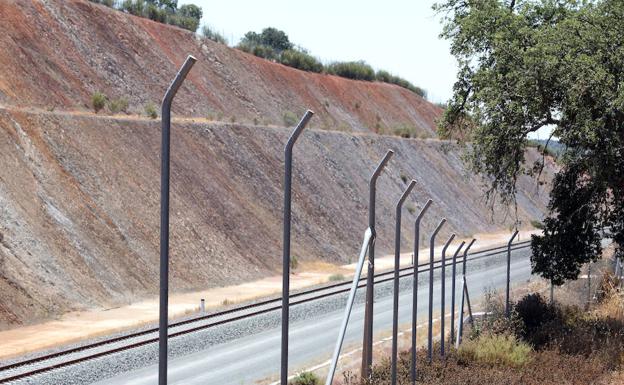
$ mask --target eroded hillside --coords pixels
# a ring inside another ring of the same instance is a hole
[[[267,61],[197,36],[188,31],[133,16],[82,0],[5,0],[0,2],[0,20],[2,24],[0,38],[0,103],[14,105],[32,105],[50,109],[89,109],[92,94],[102,92],[112,98],[128,98],[131,111],[142,113],[148,103],[158,104],[173,74],[190,53],[199,59],[178,97],[174,111],[187,115],[241,123],[283,124],[285,115],[299,115],[309,108],[318,113],[312,127],[348,131],[393,132],[396,128],[408,126],[419,137],[434,137],[434,119],[440,114],[440,109],[412,92],[390,84],[348,80],[343,78],[305,72]]]
[[[479,177],[465,175],[459,152],[450,143],[376,135],[370,131],[389,130],[404,124],[414,128],[419,136],[433,136],[438,108],[411,92],[389,84],[363,82],[294,70],[197,37],[189,32],[125,14],[81,0],[0,1],[0,207],[0,326],[31,323],[72,310],[118,305],[156,295],[158,279],[160,121],[128,115],[100,116],[89,113],[90,97],[95,91],[130,99],[130,111],[141,112],[147,102],[157,104],[181,62],[191,53],[199,59],[175,101],[172,145],[171,276],[173,291],[193,290],[240,282],[280,272],[283,146],[290,129],[282,127],[284,112],[298,115],[308,108],[315,110],[316,116],[296,147],[293,206],[293,254],[301,259],[346,262],[355,257],[366,223],[368,177],[389,147],[397,152],[378,185],[378,253],[391,252],[395,203],[410,177],[419,182],[404,214],[402,243],[408,250],[412,242],[412,223],[419,208],[429,197],[435,200],[421,233],[428,234],[443,215],[450,220],[442,235],[454,232],[463,235],[506,228],[514,216],[505,209],[488,210]],[[546,194],[536,195],[535,182],[523,177],[519,183],[518,216],[525,224],[544,215]],[[528,152],[529,162],[539,155]],[[547,165],[546,180],[553,167]]]
[[[158,271],[159,173],[160,131],[158,121],[99,117],[2,109],[0,115],[0,208],[1,259],[0,300],[3,321],[32,320],[76,308],[118,304],[157,293]],[[289,129],[175,122],[172,143],[171,277],[174,290],[189,290],[233,283],[278,272],[281,259],[281,185],[283,148]],[[296,147],[295,160],[293,218],[293,254],[302,259],[320,259],[341,263],[355,257],[366,224],[367,180],[380,157],[391,147],[397,153],[379,182],[378,211],[379,253],[391,252],[395,203],[405,186],[404,178],[415,178],[419,184],[406,206],[403,222],[403,244],[408,250],[413,238],[411,227],[419,206],[430,196],[436,201],[423,225],[427,235],[442,216],[450,220],[442,235],[454,232],[463,235],[500,228],[504,213],[497,211],[496,223],[491,223],[478,178],[466,177],[457,151],[444,151],[444,143],[436,140],[414,140],[313,130],[305,132]],[[535,195],[534,181],[521,179],[519,218],[524,221],[543,215],[545,197]]]

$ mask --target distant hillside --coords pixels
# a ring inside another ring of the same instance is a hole
[[[29,1],[8,0],[0,2],[2,29],[0,36],[0,104],[37,106],[49,109],[90,109],[91,97],[96,92],[102,92],[112,98],[127,98],[132,112],[143,113],[146,104],[158,105],[168,84],[188,54],[195,55],[199,60],[175,102],[174,111],[179,114],[229,122],[286,125],[310,108],[317,113],[313,127],[334,130],[390,133],[407,130],[417,137],[435,137],[435,120],[442,110],[421,97],[401,87],[385,83],[359,81],[301,71],[262,59],[197,36],[192,32],[119,12],[105,6],[82,0],[37,0]]]

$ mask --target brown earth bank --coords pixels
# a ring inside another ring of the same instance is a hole
[[[51,109],[91,109],[91,97],[97,90],[113,98],[128,98],[131,111],[142,113],[147,103],[158,105],[168,84],[187,55],[193,54],[198,60],[176,100],[174,111],[188,116],[211,117],[215,120],[284,125],[284,114],[299,116],[308,108],[318,113],[312,127],[349,131],[394,132],[396,128],[407,127],[416,137],[435,137],[435,120],[441,112],[440,108],[404,88],[384,83],[358,81],[301,71],[262,59],[202,38],[188,31],[133,16],[82,0],[2,0],[0,7],[0,103],[19,106],[35,106]]]
[[[156,295],[158,282],[160,134],[159,121],[135,118],[99,117],[77,114],[28,111],[24,109],[0,108],[0,318],[4,326],[35,322],[71,310],[116,306]],[[410,177],[419,181],[403,212],[402,245],[409,252],[413,239],[413,221],[421,205],[430,197],[436,200],[424,221],[422,235],[430,233],[442,216],[450,220],[438,239],[443,240],[452,232],[463,236],[507,227],[513,218],[507,209],[495,208],[493,222],[483,197],[484,187],[478,178],[465,175],[459,151],[448,142],[311,130],[304,132],[296,146],[293,185],[293,255],[303,261],[321,260],[344,263],[356,257],[367,220],[368,176],[389,147],[397,152],[378,183],[378,254],[392,252],[395,204]],[[174,122],[172,142],[171,213],[171,290],[180,292],[236,283],[278,273],[281,261],[281,241],[283,146],[290,129],[195,122],[186,119]],[[518,198],[518,218],[525,223],[544,215],[546,193],[537,194],[533,180],[521,177]],[[527,155],[529,162],[540,155],[531,150]],[[547,166],[548,179],[554,166]]]

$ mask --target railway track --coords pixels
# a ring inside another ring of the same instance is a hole
[[[78,364],[87,361],[158,342],[158,327],[126,334],[36,357],[0,366],[0,384],[14,382],[53,370]],[[206,329],[274,311],[281,309],[281,296],[245,305],[172,323],[169,326],[169,339]],[[347,280],[291,294],[291,306],[294,306],[348,292],[352,281]],[[503,245],[470,253],[467,262],[502,254],[506,251],[507,246]],[[376,284],[393,280],[394,270],[377,273],[374,280]],[[409,266],[399,269],[401,278],[413,275],[413,266]],[[512,250],[527,249],[530,244],[530,240],[513,244]],[[429,263],[418,264],[418,273],[429,271]],[[365,275],[360,280],[358,288],[365,287]],[[434,269],[441,268],[440,260],[434,262]],[[452,265],[449,261],[446,266]]]

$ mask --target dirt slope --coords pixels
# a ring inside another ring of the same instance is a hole
[[[450,144],[434,140],[409,140],[373,134],[377,127],[387,131],[404,124],[413,127],[420,136],[434,136],[434,121],[440,110],[415,94],[393,85],[354,81],[290,69],[199,38],[186,31],[128,15],[81,0],[0,1],[0,258],[0,327],[34,322],[75,309],[115,306],[157,294],[158,274],[159,172],[160,122],[128,116],[110,117],[87,114],[91,94],[99,89],[112,97],[128,97],[132,110],[141,112],[146,102],[158,103],[176,70],[189,53],[199,59],[174,104],[174,116],[183,118],[174,123],[172,170],[171,271],[172,291],[194,290],[250,280],[279,272],[281,256],[282,148],[290,129],[270,127],[266,123],[282,125],[284,112],[300,114],[308,107],[317,113],[296,148],[293,214],[293,256],[345,263],[356,255],[366,223],[367,179],[379,159],[391,147],[397,154],[378,184],[378,253],[391,252],[395,203],[410,177],[420,182],[405,209],[402,242],[406,249],[412,246],[412,223],[420,205],[431,196],[436,202],[425,221],[423,234],[428,234],[443,215],[450,219],[442,237],[453,231],[461,235],[506,228],[511,217],[506,210],[495,210],[494,223],[482,197],[484,189],[477,177],[466,177],[458,152]],[[543,215],[546,194],[536,195],[534,182],[521,178],[518,214],[523,223]],[[234,121],[233,125],[205,120]]]
[[[441,110],[413,93],[395,85],[357,81],[300,71],[261,59],[196,36],[188,31],[125,14],[84,0],[2,0],[0,4],[0,69],[0,103],[14,105],[30,105],[53,109],[89,108],[93,92],[101,91],[114,98],[127,97],[132,110],[142,112],[147,103],[158,104],[168,83],[188,54],[196,56],[199,60],[176,101],[175,111],[186,115],[210,117],[217,120],[269,124],[283,124],[285,112],[299,115],[309,108],[317,112],[314,127],[356,131],[391,131],[402,125],[410,126],[422,137],[433,137],[435,119]]]
[[[96,306],[111,306],[157,293],[159,197],[159,126],[157,121],[82,116],[59,113],[35,113],[0,108],[0,266],[0,316],[4,322],[34,321],[68,310]],[[173,290],[181,291],[239,282],[279,271],[281,256],[281,186],[283,147],[289,129],[175,122],[172,143],[171,277]],[[414,177],[419,183],[404,212],[403,243],[407,251],[412,243],[412,224],[419,206],[430,196],[437,200],[424,222],[424,235],[430,232],[442,216],[450,219],[442,237],[454,232],[468,234],[500,228],[504,212],[497,212],[497,222],[490,224],[477,177],[466,178],[457,151],[445,152],[441,142],[312,130],[305,132],[295,150],[293,221],[293,254],[301,258],[345,262],[355,257],[366,224],[367,180],[374,166],[389,147],[398,153],[379,182],[378,211],[379,253],[391,252],[395,203],[405,185],[401,177]],[[545,197],[534,195],[534,182],[522,178],[519,213],[523,221],[543,215]]]

